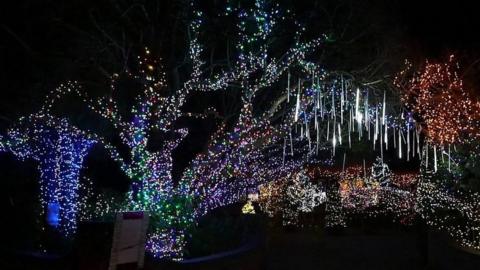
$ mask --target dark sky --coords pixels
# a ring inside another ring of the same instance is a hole
[[[0,117],[16,118],[38,107],[45,93],[66,79],[73,79],[80,74],[85,77],[92,78],[99,75],[88,70],[87,61],[99,61],[101,56],[93,57],[84,55],[83,44],[79,42],[79,36],[88,36],[93,33],[88,11],[99,9],[105,11],[99,15],[101,19],[108,22],[113,0],[74,0],[68,1],[46,0],[17,0],[3,3],[0,12]],[[405,1],[401,0],[385,1],[366,0],[361,2],[367,8],[381,6],[386,16],[391,18],[404,32],[401,43],[412,57],[439,57],[455,52],[465,59],[466,65],[480,57],[480,37],[478,33],[480,28],[479,16],[475,1]],[[165,18],[159,18],[159,27],[172,28],[173,20],[166,15]],[[165,13],[169,14],[169,8],[175,5],[175,1],[162,0],[159,8],[165,8]],[[312,1],[296,1],[297,5],[308,7]],[[5,126],[4,121],[0,118],[0,125]],[[389,35],[388,30],[383,35]]]
[[[400,1],[401,8],[398,13],[402,23],[407,27],[407,32],[408,42],[415,44],[428,53],[429,52],[433,55],[446,51],[457,50],[461,51],[466,50],[474,52],[478,51],[480,43],[480,36],[478,35],[480,24],[478,9],[478,3],[474,1]]]

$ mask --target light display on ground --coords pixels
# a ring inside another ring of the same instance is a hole
[[[420,181],[417,188],[417,199],[416,210],[426,223],[437,230],[446,232],[460,245],[471,249],[480,250],[480,218],[478,214],[480,210],[480,193],[457,187],[459,179],[462,175],[462,169],[459,168],[460,164],[456,162],[449,164],[439,162],[437,172],[431,167],[422,166]],[[453,184],[445,180],[449,178],[453,178]],[[473,159],[477,160],[477,155]]]
[[[283,213],[284,224],[298,224],[297,216],[301,212],[310,212],[320,204],[325,203],[326,213],[326,227],[346,226],[347,218],[353,214],[362,214],[372,217],[391,213],[399,222],[408,223],[414,218],[415,194],[412,189],[418,177],[416,174],[397,174],[390,173],[383,175],[376,174],[379,166],[385,172],[389,171],[388,166],[378,158],[376,163],[369,169],[370,173],[365,178],[365,169],[360,166],[347,167],[345,171],[339,171],[327,168],[323,169],[317,168],[310,168],[308,175],[299,174],[293,178],[297,181],[276,181],[260,186],[259,203],[261,209],[271,217]],[[312,184],[313,174],[318,174],[325,180],[317,184]],[[338,189],[327,180],[328,178],[338,184]],[[308,207],[303,207],[306,203]]]
[[[299,225],[298,220],[299,213],[311,213],[316,207],[325,202],[326,196],[324,189],[319,184],[314,184],[304,171],[299,171],[299,172],[291,174],[288,178],[277,181],[264,184],[259,187],[259,197],[258,202],[260,207],[268,216],[272,217],[276,215],[282,215],[284,225]]]
[[[474,192],[452,189],[443,179],[445,174],[451,174],[457,164],[439,163],[437,173],[433,168],[427,169],[423,164],[421,173],[404,173],[400,174],[390,173],[379,176],[378,171],[389,171],[388,166],[378,158],[371,168],[371,174],[365,178],[364,168],[360,166],[349,167],[342,171],[329,168],[311,168],[309,174],[312,180],[314,175],[321,175],[322,180],[328,179],[333,180],[334,185],[324,182],[326,193],[324,200],[326,211],[325,221],[327,227],[346,226],[350,217],[360,216],[364,217],[391,216],[402,224],[410,225],[417,214],[429,225],[436,230],[447,232],[460,246],[480,250],[480,220],[478,214],[480,207],[480,194]],[[283,180],[269,183],[260,187],[259,201],[262,211],[272,217],[283,213],[284,225],[294,224],[299,225],[296,219],[301,211],[299,208],[291,207],[292,203],[284,203],[289,197],[284,193],[290,187],[288,181]],[[299,186],[295,194],[303,194],[307,193],[304,187]],[[303,200],[308,200],[307,197],[295,197],[297,203]],[[337,183],[339,188],[334,188]]]
[[[256,213],[253,205],[252,201],[249,200],[242,208],[242,210],[241,210],[243,214],[254,214]]]

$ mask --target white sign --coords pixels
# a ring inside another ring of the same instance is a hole
[[[117,213],[114,231],[111,253],[110,260],[109,270],[115,270],[118,264],[134,263],[136,262],[138,267],[143,269],[144,261],[146,234],[148,227],[148,219],[149,221],[148,213],[144,212],[124,212],[122,213]]]

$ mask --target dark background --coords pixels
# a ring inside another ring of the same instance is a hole
[[[0,12],[0,127],[5,128],[11,120],[36,110],[47,92],[64,80],[78,80],[85,84],[98,85],[106,76],[121,69],[123,64],[115,45],[111,45],[95,24],[99,25],[110,35],[120,41],[119,29],[125,29],[126,41],[133,44],[130,54],[135,55],[141,42],[155,49],[159,56],[166,60],[167,69],[180,58],[185,32],[184,19],[178,19],[186,14],[185,1],[129,1],[83,0],[60,1],[54,0],[19,0],[3,3]],[[359,47],[373,44],[379,40],[390,40],[400,48],[389,48],[398,50],[405,56],[411,58],[442,57],[453,52],[458,54],[462,59],[463,66],[469,66],[478,59],[478,50],[480,43],[478,14],[475,1],[360,1],[318,1],[283,1],[284,5],[296,11],[300,18],[309,19],[317,26],[313,31],[319,33],[332,30],[331,25],[327,25],[328,20],[334,26],[342,24],[342,20],[350,14],[335,6],[352,5],[353,14],[349,28],[358,34],[365,31],[370,33],[370,39],[355,43]],[[156,15],[147,19],[133,16],[127,21],[126,17],[136,12],[136,7],[143,5],[147,13]],[[222,1],[209,0],[204,4],[207,10],[221,6]],[[357,61],[358,55],[347,56],[340,61],[346,66]],[[136,28],[146,29],[143,39],[136,36]],[[474,75],[478,65],[474,65],[468,73]],[[393,62],[399,59],[386,59]]]

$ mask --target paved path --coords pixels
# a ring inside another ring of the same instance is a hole
[[[407,269],[412,270],[425,268],[420,267],[421,263],[418,241],[414,233],[406,232],[386,232],[375,234],[367,234],[359,232],[347,232],[341,235],[333,235],[322,232],[302,231],[293,233],[277,232],[271,236],[267,247],[268,269],[277,270],[328,269],[353,269],[357,270],[364,269]]]

